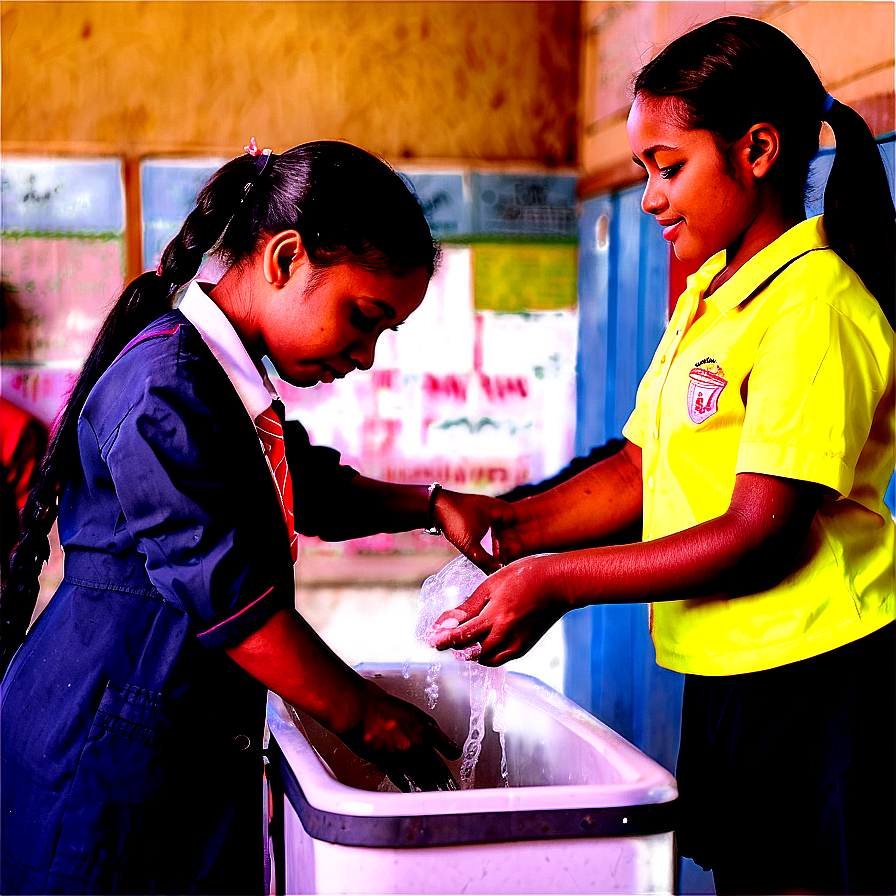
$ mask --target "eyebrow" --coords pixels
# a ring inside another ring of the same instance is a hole
[[[680,147],[672,146],[664,144],[656,144],[648,147],[643,150],[643,155],[646,156],[653,157],[658,151],[680,151]],[[645,166],[633,153],[632,158],[633,162],[641,167]]]

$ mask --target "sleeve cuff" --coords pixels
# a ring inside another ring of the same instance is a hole
[[[840,456],[829,454],[810,453],[793,446],[761,442],[741,442],[735,473],[751,472],[816,483],[829,487],[842,495],[848,495],[852,488],[854,479],[854,470],[848,466]]]
[[[197,638],[202,645],[209,648],[225,647],[237,644],[256,631],[276,613],[283,609],[292,607],[294,603],[294,596],[283,589],[273,586],[249,604],[227,619],[198,634]]]

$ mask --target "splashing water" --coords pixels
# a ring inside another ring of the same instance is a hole
[[[485,713],[490,699],[494,700],[492,728],[499,736],[501,751],[501,776],[505,787],[509,785],[506,754],[505,731],[505,669],[482,666],[476,662],[482,647],[477,643],[461,650],[451,650],[454,659],[465,663],[469,681],[470,705],[470,724],[461,759],[460,789],[472,789],[475,785],[475,774],[485,732]],[[428,644],[426,636],[435,621],[445,610],[454,608],[466,600],[486,577],[471,561],[462,556],[453,560],[423,583],[421,590],[415,627],[415,638],[419,643]],[[428,709],[433,710],[439,697],[438,679],[442,668],[441,654],[437,653],[428,665],[425,692]],[[410,660],[406,660],[402,674],[407,679],[410,675]]]

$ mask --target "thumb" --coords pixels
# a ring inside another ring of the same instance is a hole
[[[497,556],[490,554],[483,548],[481,544],[473,543],[465,546],[462,552],[483,572],[489,575],[501,568],[501,563]]]

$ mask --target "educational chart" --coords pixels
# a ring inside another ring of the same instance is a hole
[[[278,383],[289,416],[302,420],[314,441],[338,448],[346,461],[370,476],[388,481],[426,483],[437,480],[449,488],[493,494],[551,475],[569,462],[574,440],[576,317],[574,308],[509,314],[475,309],[470,287],[476,247],[445,246],[442,267],[434,279],[420,309],[396,332],[387,331],[380,339],[375,367],[370,372],[358,372],[333,384],[301,389]],[[409,550],[426,545],[425,535],[399,534],[355,540],[352,550]]]
[[[2,280],[3,290],[2,387],[3,396],[39,419],[50,426],[95,336],[99,324],[122,287],[124,267],[124,208],[122,166],[119,160],[53,160],[24,158],[2,162]]]
[[[572,457],[575,423],[576,294],[575,177],[560,175],[520,175],[468,172],[415,171],[403,174],[418,195],[436,236],[443,241],[443,262],[419,311],[400,329],[382,336],[374,368],[333,384],[301,389],[279,383],[289,417],[302,420],[315,442],[336,447],[347,462],[370,476],[398,482],[441,482],[447,487],[497,494],[556,473]],[[18,159],[2,163],[3,277],[6,324],[3,331],[2,382],[4,395],[50,426],[123,280],[125,217],[121,161]],[[142,234],[144,269],[154,269],[164,248],[194,204],[197,192],[223,159],[145,161],[141,167]],[[417,550],[433,544],[423,535],[412,533],[363,539],[333,548],[306,538],[306,550]]]
[[[520,483],[538,480],[559,471],[571,458],[575,429],[576,279],[575,177],[440,171],[401,172],[419,198],[436,237],[443,241],[443,262],[420,309],[396,332],[386,332],[379,341],[374,368],[328,385],[300,389],[277,382],[289,417],[302,420],[315,442],[338,448],[346,462],[370,476],[396,482],[428,483],[436,480],[451,488],[499,494]],[[197,190],[223,160],[152,160],[141,166],[145,266],[155,267],[162,250],[192,206]],[[333,548],[303,538],[303,550],[411,551],[431,546],[425,535],[406,533],[361,539]]]

